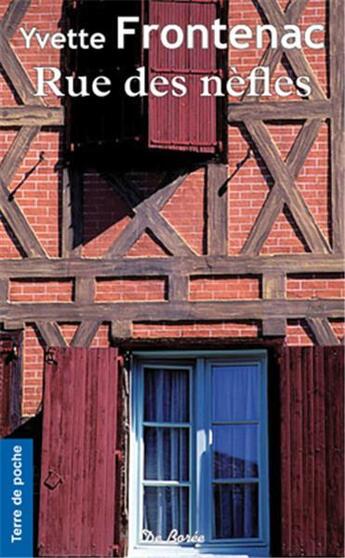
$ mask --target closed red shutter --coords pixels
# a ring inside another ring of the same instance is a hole
[[[181,97],[174,97],[170,92],[164,97],[156,97],[150,94],[148,103],[149,119],[149,147],[155,148],[188,151],[204,153],[213,153],[217,151],[219,138],[217,122],[217,98],[213,96],[207,97],[200,97],[200,77],[208,75],[220,74],[217,62],[217,51],[211,43],[208,49],[197,48],[187,49],[185,42],[179,49],[168,49],[160,44],[159,37],[156,32],[152,37],[151,47],[148,54],[149,81],[157,75],[164,76],[170,80],[174,76],[180,75],[185,77],[188,90],[187,96]],[[187,24],[203,24],[209,29],[214,20],[219,16],[220,0],[150,0],[148,4],[148,23],[163,26],[173,24],[179,25],[184,31]],[[196,36],[196,45],[200,37]]]
[[[39,526],[39,555],[44,556],[113,556],[115,509],[115,478],[118,384],[118,354],[116,349],[62,348],[50,350],[46,359],[44,386],[43,428]]]
[[[288,347],[284,349],[281,371],[281,497],[282,537],[282,556],[344,556],[343,539],[344,481],[344,347]]]
[[[12,339],[4,336],[4,338],[0,338],[0,438],[9,435],[14,429],[20,425],[21,417],[21,371],[20,362],[18,356],[18,344]]]

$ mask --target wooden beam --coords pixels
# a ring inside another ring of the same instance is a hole
[[[8,300],[9,284],[9,280],[5,278],[1,279],[0,280],[0,303],[7,302]]]
[[[20,244],[26,254],[33,257],[38,256],[45,257],[46,253],[32,229],[15,199],[10,199],[10,193],[7,187],[10,183],[29,149],[30,146],[39,131],[39,127],[23,127],[17,135],[10,148],[1,162],[0,167],[0,210],[4,217]]]
[[[329,57],[330,69],[330,82],[331,96],[334,108],[333,118],[331,122],[331,176],[332,220],[332,243],[333,249],[337,254],[345,254],[345,237],[344,218],[345,196],[344,190],[345,178],[345,126],[344,119],[345,89],[344,66],[345,61],[344,20],[344,4],[343,0],[333,0],[330,3],[330,53]]]
[[[316,318],[307,318],[307,323],[318,345],[325,346],[330,346],[339,345],[340,342],[330,324],[329,320],[326,318],[314,317]]]
[[[61,190],[61,257],[68,258],[72,254],[73,248],[73,234],[72,211],[71,184],[69,169],[65,167],[62,169]]]
[[[1,64],[5,72],[22,101],[26,105],[44,105],[43,99],[35,94],[35,89],[29,77],[6,37],[2,29],[0,27],[0,47],[1,59],[0,57]]]
[[[78,347],[86,347],[90,346],[101,324],[101,320],[89,321],[83,320],[78,327],[71,341],[71,346]],[[92,304],[94,300],[95,292],[95,279],[92,277],[85,277],[76,279],[75,284],[75,289],[74,298],[77,305]]]
[[[6,187],[9,185],[26,156],[32,143],[40,131],[40,127],[36,126],[37,127],[24,127],[19,131],[9,149],[1,161],[0,168],[0,177]]]
[[[326,96],[321,87],[315,75],[302,50],[292,49],[283,51],[290,64],[292,69],[296,76],[308,75],[312,91],[310,97],[312,99],[326,99]],[[277,0],[258,0],[258,3],[261,7],[269,23],[274,25],[281,36],[284,32],[284,25],[290,23],[288,16],[290,15],[284,13]],[[295,0],[294,3],[300,5],[297,13],[301,14],[301,7],[303,10],[307,2],[304,0]]]
[[[224,188],[228,177],[228,169],[227,165],[210,163],[207,167],[207,180],[206,184],[207,190],[207,253],[211,255],[227,255],[228,247],[228,202],[227,187]]]
[[[282,159],[279,152],[265,126],[262,122],[251,123],[249,120],[244,122],[257,147],[260,152],[269,171],[276,183],[274,187],[279,189],[295,220],[298,227],[306,242],[312,251],[326,254],[330,252],[330,248],[326,239],[316,223],[305,202],[299,191],[295,186],[294,180],[286,165]]]
[[[267,273],[263,275],[262,284],[262,295],[264,300],[280,300],[286,298],[286,275],[280,271],[275,272]],[[264,336],[286,336],[286,330],[287,322],[285,318],[272,318],[267,320],[263,320],[262,327],[262,332]]]
[[[24,106],[17,106],[13,107],[0,107],[0,127],[11,127],[34,126],[47,126],[51,127],[56,126],[62,126],[64,123],[64,109],[60,107]]]
[[[9,4],[6,12],[1,21],[1,25],[3,30],[5,34],[8,39],[12,38],[15,32],[23,18],[29,7],[31,3],[31,0],[12,0]]]
[[[271,77],[273,77],[275,71],[283,55],[283,48],[279,45],[277,49],[272,49],[269,43],[266,49],[261,65],[269,68]],[[295,0],[294,2],[290,2],[285,13],[287,22],[291,24],[297,24],[299,19],[305,8],[309,0]],[[249,97],[250,88],[248,86],[243,99],[247,99],[255,105],[255,98]],[[257,91],[258,95],[262,94],[264,89],[264,85],[262,81],[258,84]],[[265,19],[268,20],[267,16]]]
[[[63,347],[67,346],[66,340],[64,338],[56,322],[55,321],[41,320],[34,320],[37,328],[45,343],[47,347]]]
[[[167,221],[158,213],[164,206],[176,191],[187,175],[186,171],[182,171],[180,175],[165,186],[157,191],[149,198],[144,200],[140,203],[131,208],[135,214],[131,221],[119,236],[113,243],[106,253],[106,257],[124,256],[140,237],[147,228],[151,229],[156,227],[156,235],[158,229],[158,235],[162,228],[162,220],[165,222],[162,229],[166,232],[166,228]],[[168,224],[173,234],[177,235],[176,231]],[[131,201],[127,195],[127,203],[130,205]],[[152,220],[152,210],[155,210],[154,217]],[[177,245],[181,245],[180,238]]]
[[[116,320],[111,322],[111,328],[110,333],[112,341],[115,342],[119,340],[130,339],[132,336],[132,323],[129,321],[125,320],[119,321],[120,320]]]
[[[267,272],[273,272],[278,269],[283,269],[287,274],[305,273],[344,274],[344,259],[336,255],[319,255],[306,253],[293,255],[237,256],[205,256],[181,257],[124,258],[120,257],[103,259],[91,258],[86,259],[73,257],[69,259],[58,258],[2,259],[0,269],[0,279],[12,278],[13,279],[38,277],[43,278],[113,277],[167,276],[173,273],[188,275],[202,275],[206,276],[215,275],[255,275]]]
[[[258,255],[280,213],[284,210],[284,199],[282,198],[280,189],[273,187],[270,191],[246,240],[241,250],[241,254]],[[296,180],[301,170],[310,150],[316,139],[322,124],[320,120],[307,120],[297,137],[295,142],[286,159],[286,165],[293,178]]]
[[[71,342],[71,346],[76,347],[89,347],[91,344],[102,322],[101,320],[91,320],[93,321],[84,320],[79,326]]]
[[[25,323],[22,321],[5,320],[3,323],[4,330],[7,331],[23,330],[25,327]]]
[[[339,299],[328,299],[296,300],[290,299],[288,300],[255,300],[198,302],[176,301],[172,302],[108,303],[92,303],[79,305],[75,303],[23,303],[19,304],[9,303],[0,305],[0,321],[9,320],[39,321],[43,322],[48,320],[70,322],[76,322],[82,319],[86,321],[106,321],[123,320],[151,322],[168,321],[174,322],[185,321],[206,321],[261,320],[273,318],[280,318],[293,319],[321,317],[344,318],[344,308],[343,301]]]
[[[319,119],[324,120],[332,116],[333,106],[330,100],[315,101],[306,100],[302,101],[289,101],[283,102],[279,101],[273,102],[252,102],[248,101],[237,103],[231,103],[228,107],[228,122],[239,122],[246,119],[255,120],[265,120],[269,121],[282,120],[306,120]]]
[[[144,219],[146,226],[160,242],[164,248],[174,256],[191,256],[196,254],[188,245],[167,220],[153,208],[148,206],[143,209]]]
[[[185,275],[173,273],[169,277],[169,301],[180,300],[178,301],[188,300],[189,290],[189,276]]]

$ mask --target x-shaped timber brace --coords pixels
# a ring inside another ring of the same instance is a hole
[[[63,170],[61,258],[49,258],[16,201],[10,198],[9,185],[42,127],[63,127],[64,119],[63,108],[48,107],[34,93],[33,85],[9,42],[30,5],[30,0],[12,0],[0,24],[0,63],[22,104],[14,107],[0,109],[0,127],[19,128],[14,141],[0,165],[0,212],[26,255],[21,259],[6,259],[1,261],[0,276],[0,320],[6,329],[24,328],[25,322],[34,322],[47,346],[65,346],[66,342],[57,322],[79,323],[70,345],[89,346],[101,322],[112,323],[112,338],[130,338],[133,322],[226,321],[261,320],[263,336],[286,335],[286,319],[305,319],[320,346],[339,344],[328,318],[344,318],[343,301],[330,299],[294,300],[286,298],[286,278],[289,274],[340,273],[344,271],[344,242],[342,212],[344,206],[343,115],[344,78],[342,73],[344,45],[342,0],[330,0],[330,97],[324,94],[302,51],[297,50],[286,52],[268,47],[263,62],[273,73],[284,54],[295,75],[309,75],[313,92],[309,100],[286,102],[255,102],[246,95],[240,103],[230,104],[228,115],[229,125],[244,123],[274,182],[239,256],[227,256],[227,197],[226,193],[227,169],[225,165],[212,163],[206,165],[207,191],[207,255],[198,257],[160,212],[191,170],[180,171],[148,199],[142,201],[132,184],[128,186],[124,177],[117,173],[107,177],[116,191],[122,196],[135,216],[101,259],[82,259],[77,245],[82,241],[81,203],[78,197],[73,201],[80,204],[79,222],[72,227],[72,191],[82,193],[81,177],[74,171]],[[324,121],[330,122],[331,144],[332,243],[328,242],[315,221],[296,185],[296,180]],[[262,300],[196,302],[188,301],[189,280],[194,276],[256,275],[262,278]],[[96,277],[168,278],[168,300],[163,302],[115,303],[94,303]],[[75,294],[73,303],[8,303],[9,280],[25,278],[75,279]],[[259,252],[284,206],[288,208],[310,253],[284,256],[260,256]],[[276,0],[257,0],[262,15],[281,32],[285,23],[297,23],[309,0],[292,0],[284,13]],[[284,162],[265,125],[265,121],[276,121],[283,125],[284,121],[304,121],[303,126],[287,158]],[[145,231],[150,231],[171,256],[155,258],[125,258],[127,252]]]

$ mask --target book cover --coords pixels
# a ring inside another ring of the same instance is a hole
[[[0,557],[57,557],[190,558],[296,556],[344,556],[344,149],[344,0],[0,0]]]

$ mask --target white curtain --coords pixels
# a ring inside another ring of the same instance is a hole
[[[162,481],[189,481],[189,429],[184,427],[150,426],[145,428],[144,437],[144,479]],[[189,378],[188,371],[163,369],[151,369],[145,370],[144,389],[144,418],[145,422],[164,423],[181,423],[189,421]],[[144,488],[144,528],[150,531],[156,536],[161,536],[165,541],[172,529],[177,529],[180,534],[188,534],[189,496],[189,487],[151,487]]]

